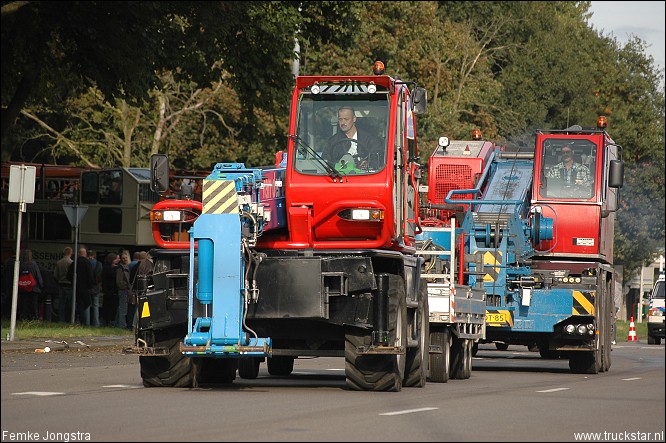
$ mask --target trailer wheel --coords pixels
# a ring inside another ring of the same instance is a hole
[[[405,371],[405,378],[403,382],[403,386],[408,387],[424,387],[426,383],[428,371],[428,351],[429,347],[427,342],[429,334],[429,315],[427,289],[426,282],[421,280],[419,295],[419,304],[412,317],[414,324],[410,324],[409,330],[412,336],[417,342],[417,347],[411,348],[407,348],[406,352]]]
[[[648,344],[651,345],[659,345],[661,341],[661,339],[662,338],[649,335],[648,336]]]
[[[469,339],[465,339],[465,362],[464,375],[464,379],[467,379],[471,377],[472,370],[473,352],[473,341]]]
[[[371,333],[367,330],[353,327],[349,327],[345,334],[345,374],[348,388],[353,390],[376,391],[390,391],[397,392],[401,390],[405,371],[405,361],[404,354],[361,354],[361,350],[367,349],[371,342]],[[389,275],[389,346],[395,346],[400,348],[403,353],[406,349],[407,327],[404,281],[401,276]]]
[[[593,351],[589,352],[578,352],[571,356],[569,360],[569,366],[572,373],[589,374],[596,374],[599,372],[600,362],[597,357],[598,351]]]
[[[509,344],[508,343],[500,342],[495,342],[495,346],[497,350],[504,351],[508,350],[509,346]]]
[[[267,367],[269,374],[277,376],[286,376],[291,374],[293,370],[294,361],[294,357],[280,356],[276,356],[267,359]]]
[[[145,387],[193,387],[195,380],[195,369],[191,358],[183,354],[180,350],[180,343],[183,338],[174,338],[155,343],[155,347],[169,347],[169,354],[166,356],[140,356],[139,360],[142,380]]]
[[[241,378],[246,379],[256,379],[258,375],[260,366],[261,358],[255,357],[248,357],[239,359],[238,366],[238,373]]]
[[[450,377],[453,379],[463,379],[467,378],[467,354],[469,353],[469,349],[466,343],[468,341],[457,337],[454,337],[452,342],[451,351],[451,358]]]
[[[441,331],[434,331],[430,333],[430,345],[437,348],[442,352],[431,353],[429,357],[429,367],[430,381],[438,383],[446,383],[450,377],[451,340],[448,329],[444,329]]]

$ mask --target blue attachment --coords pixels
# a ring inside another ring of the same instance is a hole
[[[218,163],[211,174],[204,180],[203,199],[203,212],[196,220],[191,230],[190,253],[190,275],[194,275],[194,264],[195,259],[194,242],[198,243],[198,280],[196,291],[190,278],[188,316],[188,332],[181,347],[185,355],[206,355],[231,357],[272,356],[272,344],[270,338],[249,337],[243,328],[248,288],[244,287],[245,265],[242,242],[246,240],[246,248],[262,232],[264,209],[260,200],[264,179],[262,169],[246,169],[243,163]],[[194,318],[193,308],[195,295],[206,311],[202,317]],[[279,180],[278,175],[285,170],[270,170],[272,184]],[[271,195],[276,201],[283,197],[275,190]]]

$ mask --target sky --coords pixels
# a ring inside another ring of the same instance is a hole
[[[664,20],[666,2],[662,1],[591,1],[590,10],[593,14],[589,21],[593,28],[599,31],[603,31],[604,36],[611,34],[621,43],[626,43],[630,36],[638,36],[650,46],[645,50],[647,54],[652,56],[656,66],[663,70],[666,65],[666,49],[665,42],[666,36]]]

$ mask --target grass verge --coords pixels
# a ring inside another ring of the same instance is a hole
[[[32,320],[30,321],[17,321],[15,331],[15,339],[23,339],[44,338],[59,339],[85,337],[116,336],[129,336],[133,335],[133,331],[111,327],[97,327],[66,323],[56,323],[44,321]],[[2,339],[6,339],[10,333],[11,323],[10,319],[3,319],[1,325],[1,335]]]

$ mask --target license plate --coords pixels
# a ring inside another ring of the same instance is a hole
[[[486,324],[490,326],[508,326],[510,323],[510,312],[486,312]]]

